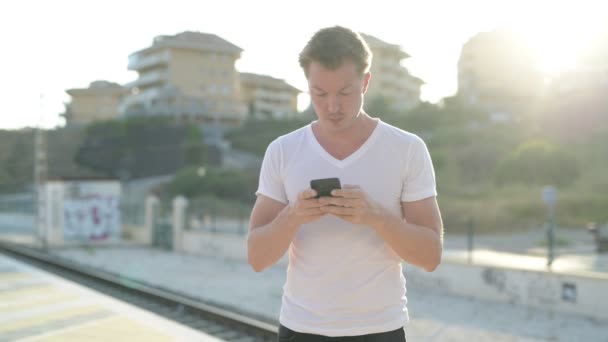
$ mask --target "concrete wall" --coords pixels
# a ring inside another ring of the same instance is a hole
[[[434,272],[429,273],[411,265],[404,264],[404,271],[409,289],[418,288],[431,291],[506,303],[551,311],[576,314],[595,318],[608,319],[608,304],[603,300],[608,290],[608,276],[576,275],[484,265],[476,265],[448,259]],[[185,230],[182,235],[179,249],[182,253],[247,261],[247,236]],[[287,253],[279,262],[287,266],[288,261]]]
[[[452,262],[448,260],[443,263],[434,273],[429,273],[409,265],[405,266],[405,272],[408,288],[420,288],[439,291],[445,293],[509,303],[547,310],[584,315],[596,318],[608,319],[608,305],[604,300],[608,287],[608,276],[601,276],[561,274],[547,271],[536,271]]]

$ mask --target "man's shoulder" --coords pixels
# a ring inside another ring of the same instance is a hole
[[[383,121],[379,122],[383,131],[381,135],[383,137],[386,139],[391,140],[392,143],[409,144],[414,144],[418,143],[423,142],[422,138],[416,134],[403,129],[392,125]]]
[[[288,150],[292,149],[300,144],[301,141],[306,138],[307,133],[308,125],[299,128],[294,130],[290,132],[277,137],[269,144],[268,149],[277,153],[281,153],[278,151]]]
[[[274,139],[270,144],[279,144],[283,146],[288,146],[298,142],[302,139],[306,137],[307,130],[310,125],[308,125],[301,127],[290,132],[282,135]]]

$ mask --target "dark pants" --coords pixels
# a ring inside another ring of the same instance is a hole
[[[392,331],[367,335],[339,337],[330,337],[296,332],[280,324],[278,340],[280,342],[318,342],[325,341],[330,342],[330,341],[359,342],[405,342],[406,340],[403,328]]]

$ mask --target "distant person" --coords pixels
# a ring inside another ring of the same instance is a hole
[[[405,341],[404,326],[408,319],[405,279],[402,270],[402,260],[431,272],[440,264],[442,252],[442,221],[436,198],[435,176],[430,156],[424,142],[417,136],[385,123],[363,111],[363,99],[370,83],[371,52],[363,38],[349,29],[337,26],[320,30],[311,39],[300,54],[299,62],[307,78],[312,102],[318,119],[310,124],[278,138],[268,146],[262,165],[256,202],[251,214],[248,242],[248,259],[254,270],[259,272],[274,264],[289,250],[289,262],[280,315],[279,341],[321,341],[328,337],[342,337],[335,340],[388,341]],[[310,188],[310,180],[337,177],[344,186],[325,197],[315,198],[317,193]]]

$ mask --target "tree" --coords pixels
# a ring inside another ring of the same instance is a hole
[[[379,95],[365,101],[364,106],[366,112],[373,116],[378,117],[389,117],[394,115],[393,103],[390,98],[380,95]]]
[[[197,126],[193,125],[186,126],[186,135],[184,151],[186,164],[195,166],[203,164],[206,160],[207,155],[201,132]]]
[[[166,174],[174,172],[188,163],[193,164],[200,164],[204,159],[204,150],[201,134],[197,126],[187,126],[175,123],[168,118],[132,118],[125,120],[110,121],[95,123],[89,126],[83,143],[76,155],[75,159],[77,163],[88,168],[101,172],[107,176],[121,178],[135,178]]]
[[[195,167],[190,167],[179,171],[169,185],[169,192],[171,196],[182,195],[189,198],[206,195],[222,199],[236,200],[243,202],[250,202],[253,200],[259,173],[255,170],[221,169],[210,168],[201,173],[201,168]]]

